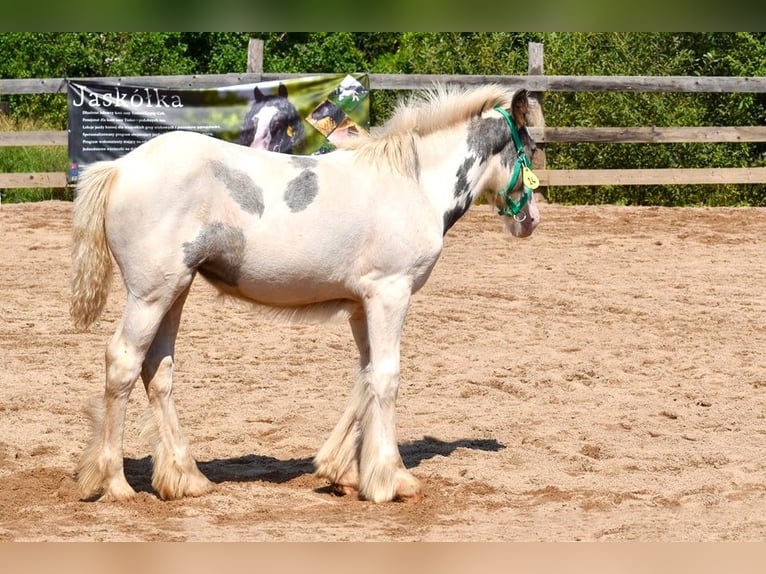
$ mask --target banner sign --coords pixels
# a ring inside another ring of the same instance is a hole
[[[365,74],[334,74],[204,89],[172,89],[70,80],[67,84],[68,106],[68,146],[70,165],[67,182],[75,183],[81,169],[92,162],[118,158],[150,139],[164,132],[179,130],[193,131],[246,146],[288,153],[308,155],[331,152],[339,139],[369,130],[369,77]]]

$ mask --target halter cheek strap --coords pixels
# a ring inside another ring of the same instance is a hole
[[[501,215],[517,217],[522,210],[532,197],[533,189],[524,182],[524,190],[519,202],[515,202],[510,196],[517,183],[520,175],[525,169],[531,171],[531,163],[523,147],[519,133],[513,120],[510,115],[504,108],[498,106],[494,108],[497,111],[505,118],[510,130],[517,154],[510,180],[505,190],[500,193],[505,203],[505,207],[498,208],[498,213]]]

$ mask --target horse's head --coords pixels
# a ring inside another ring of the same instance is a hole
[[[285,153],[291,153],[296,145],[304,139],[304,131],[301,118],[296,109],[287,97],[287,89],[283,84],[279,84],[277,94],[265,94],[256,86],[254,90],[254,102],[245,117],[240,137],[240,143],[249,147]]]
[[[506,142],[499,155],[505,182],[495,195],[495,204],[507,230],[515,237],[529,237],[540,221],[540,213],[534,195],[534,189],[540,184],[531,170],[531,163],[536,147],[527,128],[528,103],[526,90],[519,90],[514,94],[510,110],[498,106],[493,110],[502,116],[506,138],[500,140]]]

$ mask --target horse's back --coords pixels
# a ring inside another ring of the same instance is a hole
[[[126,201],[133,203],[144,200],[155,204],[155,209],[160,210],[165,202],[175,203],[183,200],[186,195],[188,199],[200,199],[194,191],[197,187],[204,192],[204,183],[210,171],[210,166],[218,162],[224,162],[241,154],[257,154],[256,150],[198,133],[179,130],[160,134],[115,161],[119,174],[113,189],[113,194],[126,196]]]
[[[196,132],[181,130],[177,130],[163,133],[145,142],[123,156],[120,160],[129,161],[137,159],[143,160],[147,157],[151,157],[159,153],[166,153],[189,154],[203,153],[208,150],[237,145],[217,138]]]

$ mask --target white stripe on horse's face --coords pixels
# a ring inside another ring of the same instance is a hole
[[[254,128],[254,135],[252,143],[250,145],[251,148],[269,150],[271,144],[272,134],[270,129],[272,120],[279,112],[278,108],[274,106],[264,106],[255,114],[251,120]]]

